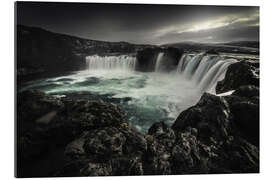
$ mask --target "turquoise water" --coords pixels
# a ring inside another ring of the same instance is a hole
[[[134,127],[143,132],[147,131],[150,126],[155,122],[164,121],[168,124],[172,124],[180,112],[195,104],[201,96],[202,92],[198,91],[195,84],[183,78],[178,73],[169,73],[171,74],[153,72],[151,73],[145,73],[132,71],[110,70],[88,70],[72,73],[74,74],[52,78],[45,79],[29,82],[22,90],[32,88],[39,89],[49,94],[61,96],[67,96],[72,94],[73,97],[92,99],[97,99],[101,98],[106,101],[115,103],[121,107],[126,113],[128,122]]]

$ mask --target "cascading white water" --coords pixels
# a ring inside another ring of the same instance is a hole
[[[230,64],[237,62],[235,59],[225,59],[220,56],[216,55],[209,55],[202,53],[194,55],[188,54],[184,54],[178,63],[177,72],[184,76],[185,78],[189,79],[195,83],[201,90],[202,91],[206,91],[210,92],[215,93],[215,87],[216,83],[224,78],[227,69]]]
[[[229,65],[237,61],[234,59],[226,59],[218,55],[210,55],[203,53],[199,53],[197,54],[184,54],[179,61],[177,68],[177,72],[182,76],[188,80],[192,82],[202,91],[206,91],[211,93],[215,93],[215,87],[216,83],[224,78],[227,69]],[[135,70],[136,61],[136,57],[126,55],[112,56],[102,56],[94,55],[86,57],[87,66],[89,70],[112,70],[131,71]],[[162,72],[162,66],[167,63],[164,63],[165,59],[163,58],[164,54],[163,52],[160,52],[157,57],[155,64],[155,72]]]
[[[89,70],[108,69],[126,70],[128,71],[133,70],[135,69],[136,61],[136,57],[126,55],[112,56],[102,56],[94,55],[92,56],[87,56],[86,59],[87,66]]]
[[[162,52],[160,53],[159,53],[157,58],[156,61],[155,68],[155,72],[161,71],[161,67],[164,53]]]
[[[47,79],[43,79],[29,83],[24,89],[28,89],[33,88],[42,90],[49,94],[60,96],[70,96],[76,98],[88,98],[92,100],[101,99],[105,101],[116,103],[126,112],[128,122],[140,131],[147,132],[150,126],[155,122],[163,121],[171,125],[182,111],[196,104],[205,90],[206,92],[215,93],[215,83],[223,78],[228,66],[237,60],[225,58],[224,56],[201,54],[184,54],[177,64],[177,72],[161,72],[166,65],[171,65],[167,61],[164,54],[160,53],[155,61],[151,61],[152,68],[157,72],[135,72],[135,65],[138,66],[141,64],[136,64],[136,57],[126,55],[114,56],[101,56],[95,55],[86,57],[86,61],[88,65],[88,70],[76,72],[71,74]]]

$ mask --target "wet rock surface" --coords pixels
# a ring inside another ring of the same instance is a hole
[[[240,86],[249,85],[253,85],[259,87],[259,62],[257,61],[240,61],[229,66],[226,73],[225,78],[221,81],[219,81],[216,87],[216,91],[218,94],[239,88]]]
[[[162,122],[155,123],[151,126],[146,134],[142,134],[130,126],[125,119],[125,113],[116,105],[99,100],[78,100],[67,98],[56,98],[37,90],[28,90],[18,94],[18,116],[17,143],[17,155],[18,177],[79,176],[145,175],[193,174],[210,173],[259,173],[259,113],[259,89],[255,86],[241,86],[229,96],[221,97],[205,93],[196,105],[182,112],[171,127]],[[36,120],[48,115],[51,111],[56,112],[45,124]]]

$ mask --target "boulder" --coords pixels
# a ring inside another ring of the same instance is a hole
[[[208,173],[250,173],[259,172],[259,153],[258,148],[247,141],[249,139],[239,133],[240,128],[239,125],[247,129],[243,124],[239,124],[239,118],[235,113],[236,108],[245,109],[240,105],[233,106],[235,105],[226,102],[227,97],[219,97],[205,93],[201,98],[199,102],[194,106],[181,113],[175,122],[172,126],[173,130],[175,131],[176,139],[172,150],[170,163],[173,174]],[[239,102],[240,97],[234,96],[233,101]],[[255,131],[258,130],[256,126],[249,130]]]
[[[184,130],[186,127],[190,127],[198,129],[198,136],[203,140],[209,140],[210,136],[216,139],[227,139],[231,132],[233,127],[231,124],[231,115],[230,109],[228,104],[224,98],[206,93],[204,93],[198,103],[194,106],[182,112],[177,118],[172,127],[173,130],[178,131]]]
[[[57,111],[61,111],[63,108],[64,104],[58,99],[52,96],[50,96],[41,91],[32,89],[21,92],[17,96],[17,113],[18,123],[22,122],[23,121],[24,123],[37,121],[38,119],[50,112]],[[49,121],[53,119],[53,117],[50,119],[46,119]]]
[[[65,119],[59,121],[59,123],[71,123],[79,125],[82,130],[88,130],[94,128],[112,126],[120,126],[120,124],[125,122],[124,117],[125,119],[125,116],[123,112],[119,107],[114,104],[105,102],[100,100],[99,101],[77,100],[69,100],[69,99],[64,101],[65,107],[64,111],[61,112],[61,114],[64,118]]]
[[[244,85],[253,85],[258,87],[259,85],[259,70],[254,64],[247,61],[241,61],[230,65],[227,70],[225,77],[223,80],[218,82],[216,87],[216,91],[219,95],[219,93],[223,93],[232,90],[234,90]]]
[[[161,64],[161,66],[159,70],[160,71],[168,72],[172,71],[176,69],[180,59],[184,53],[183,50],[175,48],[169,47],[170,48],[163,49],[164,54],[163,55],[163,60]]]
[[[126,140],[125,136],[117,129],[113,127],[105,127],[105,128],[94,130],[90,132],[89,133],[86,138],[86,140],[83,147],[87,155],[91,156],[96,155],[99,157],[104,159],[109,158],[112,156],[118,155],[122,155],[123,153],[123,146]]]
[[[143,161],[144,165],[144,173],[147,174],[152,175],[156,175],[160,174],[165,175],[171,174],[171,165],[169,160],[171,156],[171,150],[175,140],[175,135],[172,129],[167,126],[164,122],[159,122],[154,124],[149,128],[147,138],[146,136],[147,144],[147,150],[144,155]]]
[[[126,122],[124,112],[114,104],[104,102],[100,100],[95,101],[70,99],[68,98],[58,99],[36,90],[26,91],[18,97],[21,110],[24,103],[32,110],[36,110],[32,116],[37,117],[29,120],[32,111],[27,111],[17,120],[28,124],[21,127],[23,133],[17,134],[17,145],[18,173],[20,177],[26,177],[30,175],[34,177],[55,176],[91,176],[134,175],[158,175],[181,174],[212,173],[252,173],[259,172],[259,158],[258,139],[259,129],[258,125],[259,119],[259,89],[255,86],[241,86],[232,95],[221,97],[205,93],[196,105],[182,112],[171,127],[162,122],[154,123],[149,129],[147,134],[143,134],[134,129]],[[57,112],[54,118],[45,124],[37,123],[35,119],[48,114],[53,110]]]
[[[135,69],[137,71],[147,72],[151,72],[155,71],[155,67],[156,61],[157,58],[159,53],[161,52],[161,48],[147,48],[137,52],[137,57],[136,55],[137,61]]]
[[[259,88],[255,86],[249,85],[247,86],[242,86],[236,90],[235,90],[233,94],[229,96],[226,96],[225,98],[229,104],[235,125],[237,126],[237,128],[248,141],[257,146],[259,146],[259,116]]]
[[[247,85],[245,86],[241,86],[232,93],[232,95],[233,95],[245,98],[259,97],[259,88],[253,85]]]
[[[182,55],[183,55],[183,51],[179,49],[175,48],[170,47],[166,48],[147,48],[137,52],[137,61],[135,69],[137,71],[147,72],[151,72],[155,71],[158,55],[161,53],[163,53],[162,60],[161,62],[159,71],[164,71],[168,72],[176,69],[179,61]]]

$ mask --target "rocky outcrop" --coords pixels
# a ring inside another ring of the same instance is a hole
[[[173,48],[169,47],[170,48],[147,48],[137,52],[137,61],[135,69],[137,71],[147,72],[151,72],[155,71],[155,67],[157,62],[157,60],[159,53],[163,53],[163,55],[161,65],[161,69],[159,70],[168,72],[174,70],[175,70],[182,55],[183,55],[183,51],[180,49]]]
[[[259,88],[255,86],[249,85],[247,86],[242,86],[235,91],[232,95],[228,96],[225,97],[225,98],[229,104],[232,114],[234,118],[234,122],[237,127],[250,142],[257,146],[259,146],[259,117],[260,119],[259,112]]]
[[[132,128],[125,120],[125,113],[114,104],[104,102],[100,100],[94,101],[64,98],[58,99],[37,90],[28,90],[18,94],[18,105],[17,158],[17,177],[80,176],[147,175],[214,173],[253,173],[259,171],[259,153],[257,144],[248,137],[249,132],[257,130],[252,121],[249,127],[243,126],[243,119],[236,115],[245,108],[234,104],[245,102],[257,103],[258,88],[251,86],[238,88],[231,96],[221,97],[208,94],[204,94],[196,105],[182,112],[171,128],[163,122],[154,123],[149,129],[147,134],[143,134]],[[248,113],[252,114],[251,109]]]
[[[176,164],[177,168],[175,173],[227,173],[259,172],[259,155],[258,148],[247,141],[247,136],[240,135],[238,129],[238,117],[234,116],[235,112],[227,102],[225,98],[208,94],[204,94],[197,104],[181,113],[175,122],[172,127],[176,134],[176,145],[173,151],[173,159],[182,159],[183,162],[188,163],[187,165]],[[257,131],[256,127],[254,127],[253,131]]]
[[[169,72],[176,69],[177,65],[178,65],[179,61],[182,56],[184,52],[183,50],[170,47],[163,50],[164,53],[163,58],[165,60],[161,61],[164,63],[162,64],[161,65],[161,71]]]
[[[161,51],[161,48],[147,48],[137,52],[137,57],[136,55],[137,61],[135,69],[136,71],[149,72],[153,72],[155,69],[156,60],[158,56],[158,55]]]
[[[218,94],[239,88],[240,86],[247,85],[253,85],[258,87],[259,85],[259,62],[253,61],[252,62],[248,61],[240,61],[229,66],[226,73],[225,78],[221,81],[218,82],[216,87],[216,91]]]

